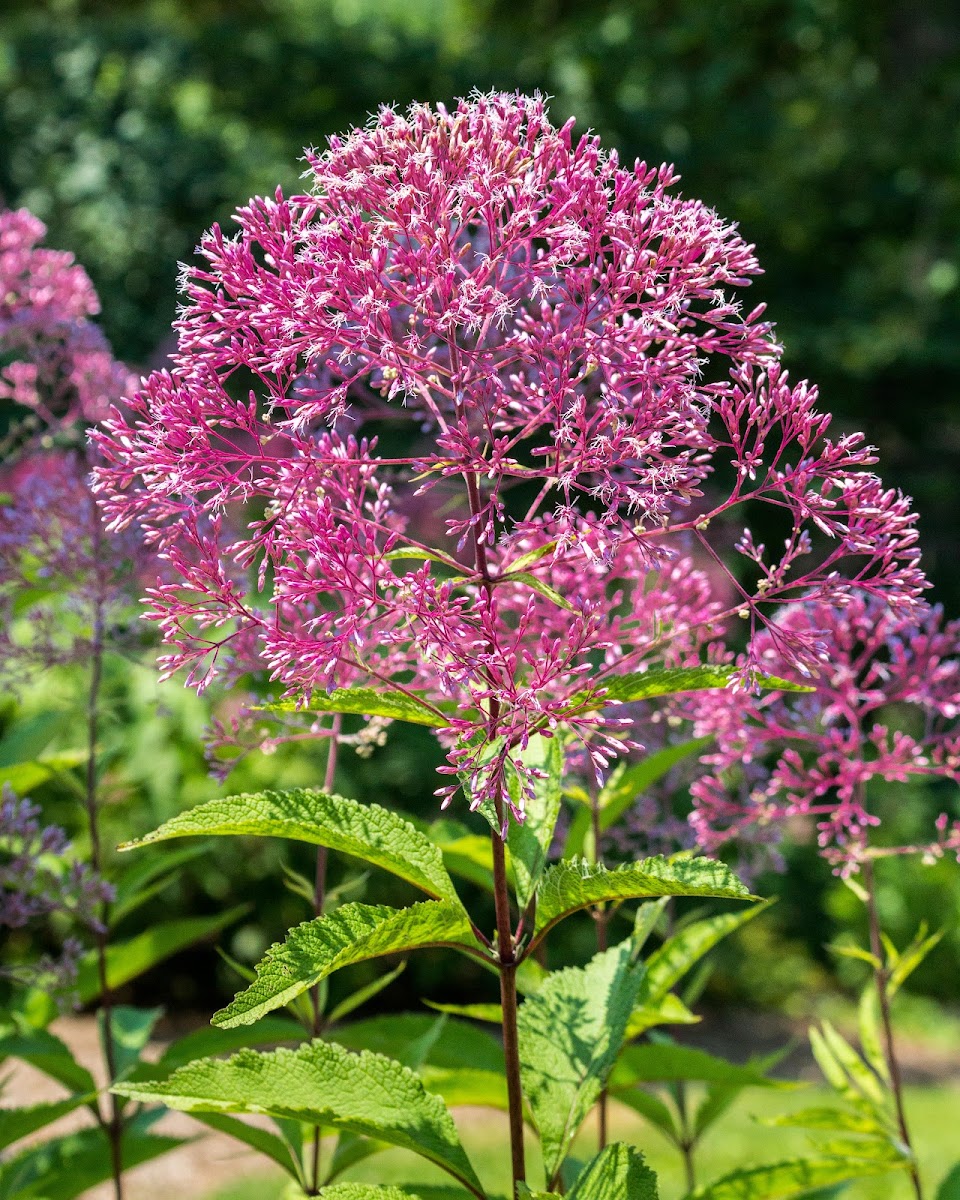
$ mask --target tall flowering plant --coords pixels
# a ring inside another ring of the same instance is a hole
[[[488,1195],[440,1102],[403,1063],[326,1041],[321,983],[340,966],[404,949],[450,946],[498,973],[503,1052],[486,1098],[508,1111],[514,1195],[528,1195],[524,1119],[539,1132],[549,1193],[572,1183],[571,1141],[628,1039],[659,1022],[675,975],[653,972],[637,959],[658,909],[643,906],[633,937],[602,951],[585,967],[544,976],[537,964],[550,930],[571,912],[601,903],[674,894],[747,896],[720,863],[654,858],[613,871],[575,859],[547,865],[569,752],[585,755],[596,775],[632,744],[623,704],[705,689],[793,685],[764,675],[752,635],[764,628],[802,674],[819,661],[819,640],[770,621],[780,604],[807,594],[841,605],[863,591],[914,609],[923,586],[910,504],[872,475],[873,453],[859,435],[830,439],[812,387],[790,383],[762,308],[743,313],[735,296],[759,270],[751,246],[704,205],[678,195],[672,169],[623,164],[594,137],[551,125],[541,99],[489,94],[446,108],[384,109],[370,124],[307,154],[309,192],[255,199],[238,212],[235,237],[215,228],[200,242],[201,265],[184,268],[174,368],[154,373],[97,432],[99,496],[112,531],[138,522],[177,578],[150,590],[149,611],[168,644],[167,671],[187,667],[195,684],[260,660],[284,692],[278,706],[330,714],[324,788],[219,800],[165,824],[153,839],[198,834],[276,833],[319,845],[314,917],[268,953],[251,984],[214,1022],[235,1029],[309,993],[311,1040],[296,1051],[196,1063],[155,1084],[122,1084],[118,1093],[203,1113],[266,1111],[276,1118],[292,1172],[307,1195],[368,1195],[332,1185],[357,1134],[419,1149],[477,1197]],[[465,909],[447,869],[458,860],[392,812],[332,795],[340,730],[357,716],[410,721],[435,729],[447,752],[442,800],[483,814],[491,828],[478,867],[495,898],[495,929]],[[401,910],[355,903],[325,913],[324,871],[329,848],[373,862],[422,889],[430,899]],[[627,1147],[606,1146],[570,1186],[569,1196],[654,1195],[651,1174]],[[750,644],[741,666],[700,653],[721,620],[744,617]],[[776,531],[780,550],[770,553],[741,526],[743,510]],[[687,585],[698,562],[724,581],[713,596]],[[320,1128],[340,1130],[338,1151],[322,1164]],[[316,1127],[309,1145],[289,1141],[290,1119]],[[737,542],[736,566],[718,551],[724,540]],[[478,1098],[463,1081],[446,1095]]]

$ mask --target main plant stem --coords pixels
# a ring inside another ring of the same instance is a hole
[[[904,1105],[902,1076],[896,1053],[889,996],[887,990],[889,975],[882,945],[880,920],[877,906],[873,862],[868,858],[864,861],[862,872],[869,924],[869,932],[871,951],[875,959],[874,976],[884,1034],[885,1054],[901,1141],[910,1153],[911,1159],[909,1172],[916,1200],[923,1200],[922,1186],[910,1136]]]
[[[518,1002],[517,998],[515,949],[511,922],[510,903],[505,864],[504,843],[497,830],[491,832],[494,874],[494,894],[495,898],[504,1050],[508,1096],[513,1192],[516,1197],[518,1183],[525,1182],[526,1173],[523,1133],[523,1108],[517,1023]],[[497,796],[495,803],[498,824],[502,830],[504,816],[502,800]]]
[[[338,714],[333,717],[328,739],[328,754],[323,785],[323,793],[330,794],[332,790],[336,771],[339,737],[342,726],[342,716]],[[327,847],[322,846],[317,849],[315,871],[313,908],[315,917],[322,916],[325,904],[326,880],[328,853]],[[318,1195],[320,1187],[320,1164],[322,1131],[320,1126],[314,1126],[312,1139],[310,1180],[311,1186],[310,1195]],[[311,992],[312,1021],[311,1032],[313,1037],[319,1037],[324,1026],[319,983]]]
[[[99,706],[105,639],[103,601],[98,591],[93,614],[93,633],[90,650],[90,676],[87,703],[87,757],[85,787],[85,804],[90,840],[90,865],[98,877],[103,877],[103,857],[99,825],[98,800],[98,778],[96,754],[99,728]],[[103,1050],[109,1089],[117,1079],[113,1034],[113,1000],[109,983],[107,956],[109,908],[105,900],[100,915],[100,926],[95,932],[95,943],[103,1036]],[[123,1200],[122,1115],[119,1098],[111,1093],[108,1100],[109,1116],[100,1121],[109,1141],[115,1200]],[[94,531],[94,558],[99,563],[100,539],[98,525]]]
[[[598,788],[594,784],[591,788],[591,813],[593,844],[593,859],[595,866],[601,862],[600,843],[601,832],[599,795]],[[608,1089],[604,1085],[598,1099],[598,1148],[601,1152],[606,1146],[608,1138]],[[596,928],[597,951],[603,953],[608,947],[608,927],[609,917],[605,906],[599,905],[592,910]]]

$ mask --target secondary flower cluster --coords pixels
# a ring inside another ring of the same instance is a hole
[[[869,785],[874,778],[901,783],[913,775],[960,779],[960,621],[946,622],[940,609],[932,607],[919,617],[904,617],[877,599],[861,596],[839,609],[821,602],[807,602],[783,611],[776,632],[760,634],[755,648],[761,662],[769,671],[790,673],[779,647],[794,638],[819,638],[827,649],[812,694],[768,694],[748,710],[706,696],[697,711],[697,732],[714,734],[717,746],[703,757],[713,772],[692,785],[696,808],[692,818],[700,846],[711,852],[728,840],[777,840],[785,822],[799,816],[815,816],[822,853],[844,874],[855,872],[866,854],[917,853],[936,858],[951,850],[960,857],[960,824],[941,814],[930,844],[895,847],[870,845],[870,833],[880,820],[870,807]]]
[[[443,108],[384,109],[371,124],[308,154],[310,194],[255,199],[238,212],[235,238],[214,227],[200,243],[201,266],[184,267],[175,369],[156,373],[103,425],[98,489],[114,530],[140,520],[181,581],[154,589],[151,612],[170,647],[168,670],[188,665],[195,681],[261,660],[292,697],[357,682],[416,689],[453,717],[450,760],[480,799],[502,787],[506,762],[532,732],[565,723],[592,747],[596,768],[624,749],[624,721],[583,701],[614,674],[678,660],[725,613],[740,613],[757,629],[772,606],[811,592],[841,604],[855,587],[913,606],[923,586],[910,505],[872,475],[873,453],[858,435],[831,440],[813,388],[789,382],[761,307],[743,316],[734,293],[760,271],[751,247],[704,204],[678,195],[670,167],[624,166],[594,138],[551,126],[541,99],[491,94]],[[721,561],[714,535],[743,508],[764,511],[782,549],[771,553],[743,532],[737,572]],[[717,600],[675,603],[669,594],[690,572],[684,554],[715,571]],[[814,640],[798,636],[782,643],[791,660],[808,669],[818,656]]]

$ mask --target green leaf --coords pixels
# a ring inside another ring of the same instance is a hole
[[[859,1178],[886,1172],[891,1169],[890,1164],[855,1158],[825,1156],[816,1158],[800,1158],[767,1165],[734,1171],[709,1184],[691,1191],[684,1200],[783,1200],[806,1195],[812,1191]]]
[[[646,961],[647,973],[641,991],[641,1002],[646,1004],[662,999],[698,961],[724,938],[741,926],[767,910],[773,902],[768,900],[732,913],[725,913],[692,923],[665,941]]]
[[[727,687],[740,671],[732,666],[702,665],[698,667],[653,669],[645,672],[624,674],[603,684],[603,692],[593,689],[585,690],[571,699],[570,706],[582,711],[600,709],[615,702],[626,703],[692,691],[720,689]],[[809,692],[814,689],[773,676],[762,676],[756,682],[762,689],[796,692]]]
[[[639,762],[632,764],[621,764],[611,775],[598,796],[600,808],[599,820],[602,832],[609,829],[648,787],[657,782],[679,763],[708,746],[712,741],[712,737],[701,737],[676,745],[667,746],[648,755]]]
[[[0,767],[0,785],[8,785],[18,796],[23,796],[46,783],[86,761],[87,753],[84,749],[49,756],[31,761],[14,763]]]
[[[110,1147],[105,1133],[99,1128],[90,1128],[30,1148],[4,1164],[0,1192],[2,1200],[72,1200],[112,1176]],[[122,1142],[122,1163],[126,1171],[183,1145],[187,1139],[150,1134],[146,1130],[158,1114],[143,1114],[126,1125]]]
[[[558,544],[557,540],[553,540],[519,556],[506,566],[506,574],[512,574],[525,571],[546,556],[554,551]]]
[[[111,944],[107,949],[107,978],[110,988],[116,989],[139,976],[168,957],[216,933],[235,921],[250,908],[246,904],[209,916],[185,918],[158,923],[126,942]],[[76,982],[76,990],[81,1003],[89,1003],[101,994],[96,952],[90,950],[80,961]]]
[[[940,1184],[934,1200],[960,1200],[960,1161],[948,1173]]]
[[[96,1096],[96,1092],[91,1092],[84,1095],[72,1096],[61,1100],[20,1108],[3,1108],[0,1124],[0,1149],[4,1149],[20,1139],[40,1130],[61,1117],[90,1102]]]
[[[862,1048],[867,1061],[888,1088],[892,1085],[884,1049],[878,988],[874,980],[862,992],[858,1008],[858,1029]]]
[[[382,717],[435,728],[447,727],[450,723],[449,717],[422,696],[414,692],[394,690],[383,691],[371,688],[356,687],[336,690],[330,693],[315,692],[307,705],[291,699],[261,706],[260,711],[281,713],[294,712],[323,712]]]
[[[440,850],[431,840],[400,815],[385,808],[310,789],[295,789],[283,792],[266,791],[214,800],[176,817],[142,839],[125,845],[123,849],[184,836],[221,836],[250,835],[282,837],[321,846],[366,861],[400,877],[435,898],[458,902],[456,890],[444,867]]]
[[[249,1146],[278,1164],[286,1173],[298,1178],[297,1164],[292,1156],[291,1149],[282,1138],[266,1129],[248,1124],[235,1117],[220,1113],[208,1113],[196,1112],[194,1117],[208,1127],[231,1137]]]
[[[780,1087],[789,1086],[767,1078],[761,1070],[750,1064],[738,1065],[700,1049],[667,1042],[656,1042],[627,1048],[622,1054],[610,1082],[611,1092],[643,1082],[702,1082],[738,1086]]]
[[[420,1200],[419,1194],[388,1185],[377,1185],[358,1183],[341,1183],[322,1188],[319,1194],[321,1200]]]
[[[632,1088],[627,1088],[617,1091],[616,1096],[617,1101],[628,1106],[655,1126],[674,1144],[679,1143],[680,1135],[673,1113],[659,1098],[639,1086]]]
[[[145,1010],[129,1006],[117,1006],[110,1009],[110,1039],[112,1047],[112,1057],[116,1079],[122,1079],[137,1064],[156,1023],[163,1014],[163,1008]],[[102,1008],[97,1015],[101,1045],[104,1049],[104,1061],[109,1061],[105,1046],[106,1041],[105,1014]]]
[[[761,1118],[761,1123],[768,1126],[783,1127],[795,1127],[815,1130],[870,1135],[882,1134],[886,1131],[867,1108],[841,1108],[823,1105],[810,1107],[770,1117]]]
[[[417,1074],[391,1059],[365,1051],[354,1053],[337,1044],[315,1040],[294,1050],[279,1049],[266,1054],[247,1049],[226,1060],[204,1059],[181,1068],[165,1081],[144,1084],[124,1083],[116,1087],[116,1093],[141,1102],[158,1102],[185,1112],[259,1113],[344,1129],[414,1151],[449,1172],[478,1196],[483,1196],[477,1177],[461,1145],[453,1121],[441,1100],[426,1093]]]
[[[337,1031],[338,1042],[354,1050],[366,1049],[399,1058],[413,1044],[421,1041],[437,1028],[436,1017],[426,1014],[403,1013],[370,1018],[348,1024]],[[504,1070],[503,1050],[499,1040],[484,1029],[453,1019],[447,1019],[430,1047],[427,1061],[432,1065],[456,1068],[464,1066],[488,1070],[502,1074]]]
[[[631,1041],[652,1028],[667,1024],[696,1024],[702,1019],[692,1012],[680,998],[670,992],[661,999],[651,1004],[638,1003],[635,1007],[628,1024],[626,1040]],[[645,985],[641,981],[640,995]]]
[[[88,1070],[76,1062],[70,1050],[62,1040],[47,1030],[26,1030],[8,1033],[0,1038],[0,1059],[13,1058],[26,1062],[74,1092],[86,1094],[98,1090],[93,1077]]]
[[[440,1067],[427,1064],[420,1069],[420,1075],[428,1091],[441,1097],[449,1107],[470,1106],[487,1107],[507,1111],[509,1106],[505,1077],[502,1073],[470,1067]]]
[[[265,1014],[284,1005],[342,967],[394,953],[429,947],[449,946],[477,952],[479,947],[461,904],[429,900],[401,909],[380,905],[348,904],[329,914],[304,923],[290,930],[285,941],[272,946],[258,965],[254,982],[211,1019],[213,1024],[222,1027],[253,1023]]]
[[[259,1021],[253,1028],[241,1027],[233,1029],[202,1028],[185,1035],[168,1046],[156,1064],[139,1064],[137,1078],[162,1078],[178,1068],[196,1059],[227,1054],[246,1047],[271,1046],[288,1042],[300,1043],[304,1035],[303,1027],[296,1021],[288,1017],[272,1016]]]
[[[111,924],[116,924],[172,882],[179,868],[196,857],[207,852],[210,847],[206,844],[198,844],[156,854],[140,856],[121,873],[116,883],[116,896],[110,907]]]
[[[544,777],[534,781],[532,797],[525,797],[525,821],[510,821],[508,840],[518,905],[521,911],[525,910],[533,896],[545,867],[562,801],[561,780],[564,767],[564,753],[558,738],[534,735],[521,755],[523,765],[541,772]],[[512,771],[511,786],[515,792],[514,801],[519,806],[520,778]]]
[[[439,843],[444,866],[448,871],[477,885],[492,893],[494,888],[492,848],[489,837],[473,834],[468,834],[455,840]]]
[[[909,945],[900,954],[888,978],[887,989],[888,997],[892,999],[906,980],[941,940],[945,933],[945,929],[939,930],[930,936],[926,936],[926,926],[922,924],[917,934]]]
[[[883,1111],[887,1101],[887,1093],[882,1083],[845,1039],[837,1032],[830,1022],[823,1021],[821,1027],[823,1039],[834,1060],[842,1069],[858,1093],[878,1110]],[[816,1031],[812,1030],[811,1038]]]
[[[501,1026],[503,1022],[502,1007],[499,1003],[481,1003],[462,1005],[447,1004],[426,1000],[423,1002],[436,1011],[447,1014],[490,1023]]]
[[[535,942],[540,941],[555,924],[573,912],[597,903],[635,898],[675,895],[743,899],[752,899],[750,892],[724,864],[712,859],[677,856],[670,859],[658,856],[608,871],[602,864],[592,865],[583,860],[562,861],[548,868],[544,873],[538,893]]]
[[[338,1022],[384,990],[405,970],[407,960],[403,960],[391,970],[380,975],[369,983],[354,991],[336,1005],[327,1018],[327,1024],[334,1024]]]
[[[521,583],[528,587],[549,600],[557,606],[567,611],[573,612],[577,611],[574,605],[559,592],[544,581],[528,572],[512,570],[503,579]]]
[[[629,941],[595,956],[585,968],[570,968],[552,973],[537,993],[527,998],[520,1007],[518,1021],[519,1043],[523,1089],[541,1137],[547,1181],[552,1181],[583,1119],[599,1095],[621,1047],[643,970],[632,963]]]
[[[655,1174],[646,1164],[642,1155],[633,1148],[622,1143],[614,1143],[605,1147],[584,1169],[567,1194],[568,1200],[627,1200],[658,1200],[657,1178]]]

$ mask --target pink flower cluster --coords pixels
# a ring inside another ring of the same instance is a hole
[[[34,415],[33,431],[99,419],[132,382],[128,372],[114,359],[99,328],[89,319],[99,312],[99,302],[88,276],[69,253],[38,246],[46,231],[42,223],[25,209],[0,212],[0,398],[23,406]]]
[[[0,399],[8,410],[0,476],[0,667],[9,680],[20,676],[25,665],[45,665],[87,657],[91,640],[113,622],[129,619],[130,606],[142,586],[143,542],[134,528],[107,538],[89,483],[90,461],[85,437],[87,425],[102,416],[135,381],[125,367],[114,359],[93,317],[100,305],[87,275],[70,254],[38,246],[45,226],[25,210],[0,212]]]
[[[809,602],[785,609],[775,629],[759,635],[755,651],[766,670],[790,674],[781,647],[795,639],[819,639],[824,649],[812,694],[769,693],[748,710],[715,697],[704,697],[696,715],[697,733],[714,733],[717,747],[703,757],[712,773],[692,784],[695,806],[692,819],[700,846],[711,852],[728,840],[779,839],[785,822],[800,817],[815,816],[822,853],[844,874],[854,873],[865,856],[915,852],[934,859],[951,850],[960,857],[960,824],[941,814],[930,844],[895,847],[870,846],[870,833],[880,820],[871,810],[869,786],[874,778],[898,783],[918,775],[960,779],[960,621],[946,622],[940,609],[931,606],[920,616],[904,616],[880,600],[860,595],[840,609],[822,602]]]
[[[215,227],[200,242],[201,266],[184,267],[175,368],[154,373],[99,434],[99,491],[113,530],[140,520],[180,580],[153,591],[150,610],[170,647],[167,670],[189,665],[195,682],[259,658],[291,697],[359,682],[421,691],[454,716],[450,762],[481,798],[502,785],[504,765],[531,732],[563,723],[590,745],[598,769],[626,745],[616,713],[600,715],[582,698],[618,673],[681,660],[725,613],[738,612],[759,628],[771,607],[812,591],[841,604],[855,587],[913,606],[923,586],[910,504],[872,475],[873,453],[858,435],[830,439],[812,387],[788,381],[761,306],[744,315],[735,294],[759,271],[752,247],[705,205],[677,194],[672,169],[623,164],[594,137],[551,126],[541,99],[487,94],[438,108],[384,109],[371,124],[308,154],[309,194],[255,199],[238,212],[235,237]],[[762,506],[771,513],[784,549],[769,552],[744,532],[736,574],[721,559],[710,531]],[[684,554],[716,571],[719,601],[681,594],[691,568]],[[799,637],[788,645],[792,661],[810,666],[816,648]]]

